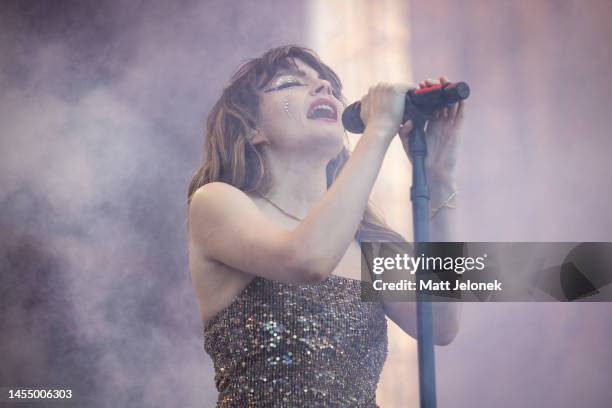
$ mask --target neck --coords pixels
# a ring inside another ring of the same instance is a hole
[[[267,198],[271,200],[285,211],[301,219],[305,217],[316,202],[320,200],[327,190],[326,168],[329,158],[320,158],[316,159],[312,157],[295,155],[279,154],[275,155],[274,152],[268,152],[269,163],[272,179],[272,187],[266,194]]]

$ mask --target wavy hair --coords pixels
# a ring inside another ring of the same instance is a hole
[[[295,59],[300,59],[314,69],[323,78],[330,82],[334,94],[346,106],[342,91],[342,84],[338,76],[330,67],[323,63],[315,52],[307,48],[295,45],[287,45],[271,49],[258,58],[252,58],[241,64],[231,77],[230,83],[225,88],[207,118],[203,146],[203,161],[200,167],[193,172],[187,191],[187,206],[196,190],[207,183],[218,181],[227,183],[245,192],[266,195],[272,182],[267,165],[265,150],[251,143],[249,136],[250,132],[255,129],[259,112],[259,90],[268,83],[279,70],[296,66]],[[369,200],[355,237],[360,241],[373,241],[404,242],[404,238],[387,225],[381,214]],[[329,188],[350,156],[348,149],[344,146],[340,153],[326,166],[327,186]]]

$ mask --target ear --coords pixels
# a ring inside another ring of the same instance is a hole
[[[249,139],[251,143],[255,145],[261,143],[266,142],[268,141],[262,130],[259,127],[255,129],[251,129],[249,132]]]

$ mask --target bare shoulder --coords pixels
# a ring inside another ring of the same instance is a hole
[[[212,182],[204,185],[196,190],[192,197],[190,207],[190,215],[204,215],[209,214],[211,210],[216,213],[238,208],[242,206],[246,206],[253,205],[252,200],[245,192],[229,184],[222,182]]]
[[[256,276],[289,284],[314,282],[321,277],[318,271],[314,268],[294,232],[295,220],[278,220],[282,215],[271,216],[261,201],[226,183],[216,182],[201,187],[193,194],[189,210],[189,233],[190,263],[196,276],[194,283],[200,286],[202,293],[201,299],[205,299],[207,303],[213,298],[224,298],[215,304],[225,303],[226,299],[224,295],[236,294]]]
[[[200,195],[214,193],[226,193],[233,194],[231,193],[246,195],[243,191],[230,184],[220,181],[213,182],[207,183],[198,188],[194,194],[194,196],[199,194]]]
[[[199,188],[193,195],[189,207],[189,228],[192,239],[202,247],[209,233],[228,221],[235,220],[237,216],[248,216],[257,210],[253,201],[246,193],[231,185],[223,182],[211,182]]]
[[[250,197],[240,190],[228,184],[220,182],[213,182],[200,187],[193,195],[189,209],[190,234],[189,239],[189,267],[200,310],[200,318],[205,323],[221,310],[229,305],[234,297],[243,290],[254,277],[248,274],[224,264],[208,256],[205,247],[201,244],[205,242],[203,232],[214,231],[214,226],[233,213],[240,212],[243,207],[252,204]]]

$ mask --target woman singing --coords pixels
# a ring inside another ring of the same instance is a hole
[[[361,116],[367,127],[350,155],[344,144],[345,133],[340,119],[344,106],[341,83],[337,75],[310,50],[295,45],[271,49],[261,57],[247,61],[237,70],[207,118],[203,165],[195,172],[188,189],[189,264],[203,322],[205,351],[213,358],[219,407],[325,406],[376,407],[375,392],[387,352],[387,315],[412,337],[416,337],[415,303],[361,302],[361,253],[359,241],[401,241],[405,240],[384,224],[369,205],[369,196],[387,149],[397,133],[405,142],[412,127],[411,121],[402,124],[405,94],[411,87],[405,84],[381,84],[371,87],[362,101]],[[427,127],[429,154],[426,163],[431,191],[430,201],[433,214],[430,225],[432,241],[448,241],[455,193],[454,174],[458,143],[457,128],[463,113],[463,103],[438,111]],[[452,303],[434,304],[434,336],[437,345],[449,344],[458,329],[458,308]],[[440,81],[423,81],[420,88]]]

